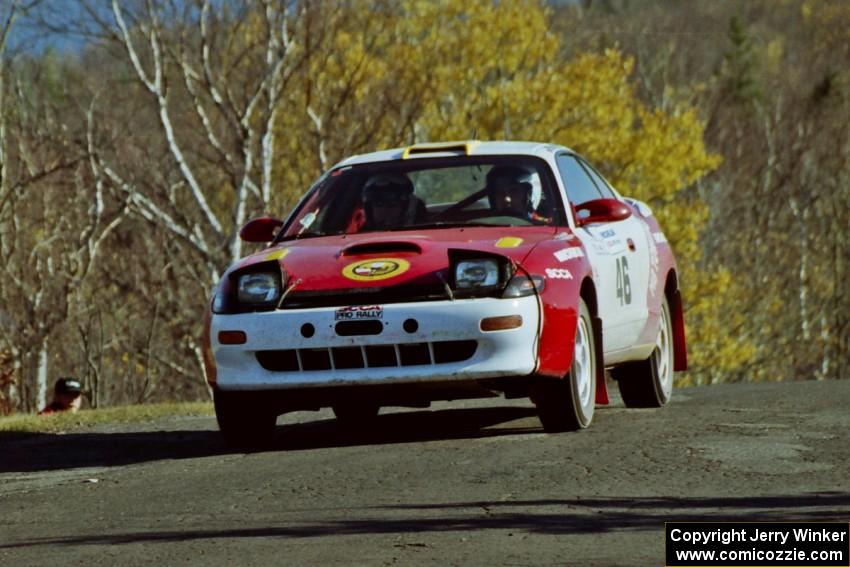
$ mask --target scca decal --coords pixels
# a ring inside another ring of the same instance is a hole
[[[567,279],[572,280],[573,276],[569,270],[565,269],[547,268],[545,271],[547,277],[553,279]]]
[[[361,261],[350,264],[343,268],[342,273],[346,278],[357,281],[370,281],[381,280],[401,275],[409,269],[410,265],[406,260],[395,258],[379,258],[369,260]]]

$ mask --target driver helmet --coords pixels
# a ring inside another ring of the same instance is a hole
[[[518,214],[530,215],[539,205],[542,195],[542,190],[539,175],[535,172],[521,166],[509,165],[496,165],[488,172],[486,178],[490,207],[495,211],[509,211]]]
[[[414,187],[411,181],[406,175],[399,173],[380,173],[369,178],[365,184],[362,193],[362,198],[366,215],[367,225],[373,228],[389,228],[411,224],[415,220],[416,206],[416,200],[413,196]]]
[[[70,377],[63,377],[57,381],[54,387],[54,392],[57,394],[63,394],[78,395],[81,393],[82,389],[80,382],[74,378]]]

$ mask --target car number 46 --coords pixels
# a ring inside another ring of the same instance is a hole
[[[631,288],[628,270],[628,264],[625,256],[622,256],[616,259],[616,292],[620,305],[627,305],[631,303]]]

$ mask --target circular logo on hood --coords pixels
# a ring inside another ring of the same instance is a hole
[[[410,265],[406,260],[395,258],[378,258],[369,260],[359,261],[348,265],[342,270],[342,274],[349,279],[357,281],[370,281],[386,279],[399,275],[405,272],[409,269]]]

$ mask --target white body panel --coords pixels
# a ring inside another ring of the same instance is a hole
[[[631,348],[637,341],[646,324],[648,316],[647,294],[649,282],[648,260],[650,244],[646,240],[645,232],[640,225],[642,221],[633,217],[621,221],[588,226],[577,230],[577,234],[584,244],[595,271],[594,278],[597,288],[599,315],[603,322],[604,346],[606,354]]]
[[[539,308],[536,296],[516,299],[501,299],[489,298],[382,305],[384,330],[378,335],[338,336],[334,328],[336,307],[224,315],[214,315],[211,324],[212,347],[217,364],[217,385],[223,390],[262,390],[334,385],[447,381],[531,374],[536,367],[537,335],[539,320]],[[470,359],[459,362],[402,366],[284,372],[265,370],[255,357],[258,351],[297,349],[322,349],[446,341],[475,340],[479,345]],[[479,329],[482,318],[521,314],[523,322],[520,327],[508,330],[484,332]],[[239,345],[221,345],[217,339],[219,331],[238,330],[247,333],[247,343]],[[300,327],[309,322],[315,327],[315,335],[307,339],[300,334]],[[402,326],[409,317],[420,323],[415,333],[406,332]]]
[[[651,352],[655,345],[639,345],[637,340],[649,317],[647,294],[651,281],[648,267],[650,248],[656,244],[647,240],[647,228],[641,220],[633,217],[617,222],[578,228],[561,175],[554,176],[562,201],[565,205],[569,225],[575,235],[581,240],[593,268],[593,279],[597,294],[599,314],[603,324],[603,358],[606,366],[626,361],[645,359]],[[624,256],[628,265],[631,288],[631,303],[624,310],[617,296],[617,260]],[[562,146],[540,145],[525,150],[546,160],[553,172],[558,172],[556,156],[559,151],[570,149]],[[635,242],[635,252],[628,249],[628,238]],[[613,234],[605,236],[607,230],[614,230]]]

